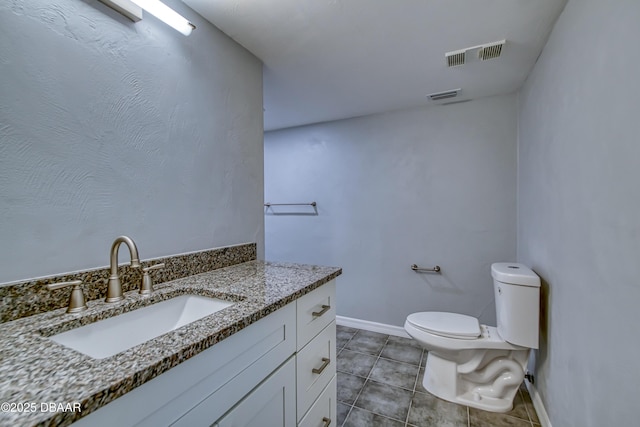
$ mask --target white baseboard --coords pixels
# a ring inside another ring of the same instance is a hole
[[[352,318],[341,316],[336,316],[336,324],[342,326],[350,327],[375,332],[407,338],[411,338],[406,332],[403,327],[379,323],[375,322]]]
[[[540,395],[535,386],[527,380],[524,381],[531,397],[533,405],[535,409],[539,419],[541,427],[552,427],[552,425],[543,403]]]

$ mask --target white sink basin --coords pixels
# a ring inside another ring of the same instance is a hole
[[[54,341],[96,359],[102,359],[116,354],[195,321],[230,306],[235,303],[218,299],[193,295],[183,295],[171,299],[84,326],[49,337]]]

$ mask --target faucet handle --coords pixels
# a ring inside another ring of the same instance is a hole
[[[73,287],[70,295],[69,304],[66,313],[77,313],[83,311],[87,309],[86,301],[81,287],[82,283],[82,280],[75,280],[71,281],[49,284],[46,285],[49,290],[54,290],[64,288],[69,286]]]
[[[143,273],[145,273],[152,270],[160,269],[165,267],[165,263],[160,263],[147,267],[143,268]]]
[[[159,263],[154,265],[147,267],[142,268],[143,275],[141,284],[139,294],[146,295],[150,295],[153,291],[153,282],[149,274],[149,271],[160,269],[165,267],[165,263]]]

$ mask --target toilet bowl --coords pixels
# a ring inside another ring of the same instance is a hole
[[[494,412],[507,412],[512,409],[514,397],[523,379],[530,350],[538,347],[539,297],[540,279],[534,272],[522,264],[510,263],[494,263],[492,269],[496,307],[497,327],[481,325],[476,318],[461,314],[445,312],[422,312],[410,314],[406,319],[404,327],[407,333],[428,351],[423,384],[424,388],[434,395],[448,401]]]

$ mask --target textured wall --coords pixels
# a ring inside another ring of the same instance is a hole
[[[136,239],[142,259],[257,240],[259,258],[263,247],[263,218],[262,79],[259,61],[179,1],[166,2],[198,25],[188,38],[147,14],[143,20],[135,24],[97,1],[60,0],[0,2],[0,242],[0,282],[106,265],[112,239],[123,233]]]
[[[318,201],[318,215],[296,215],[300,213],[314,213],[310,207],[275,207],[265,212],[266,255],[269,259],[343,266],[338,293],[338,315],[402,326],[408,313],[427,310],[455,311],[479,317],[484,322],[496,324],[490,263],[514,260],[516,253],[516,96],[502,96],[447,106],[417,109],[265,133],[265,200],[275,202]],[[442,275],[418,274],[410,270],[411,263],[427,266],[439,264],[443,271]]]
[[[638,366],[640,311],[637,306],[640,301],[640,146],[638,138],[638,120],[640,109],[640,60],[637,54],[640,37],[640,3],[634,0],[605,2],[593,0],[570,0],[558,21],[544,51],[521,93],[519,103],[519,156],[518,259],[538,272],[544,283],[541,349],[537,352],[537,385],[553,426],[623,426],[638,425],[636,402],[640,379]]]

